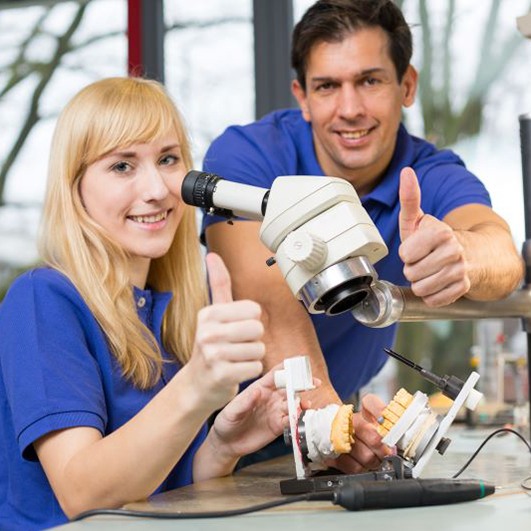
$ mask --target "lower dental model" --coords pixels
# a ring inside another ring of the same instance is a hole
[[[310,409],[305,411],[301,419],[300,430],[304,432],[305,445],[304,452],[307,459],[316,464],[324,464],[326,460],[337,458],[340,454],[349,453],[354,442],[353,415],[353,405],[346,405],[331,404],[323,408],[315,410]]]

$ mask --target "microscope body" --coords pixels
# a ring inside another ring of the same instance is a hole
[[[362,205],[353,186],[344,179],[321,176],[278,176],[270,189],[262,188],[225,180],[218,175],[195,171],[190,171],[185,178],[182,187],[182,197],[186,203],[204,208],[209,213],[232,218],[238,216],[249,219],[262,221],[260,238],[266,247],[276,255],[270,263],[276,262],[293,294],[304,303],[309,313],[323,313],[334,315],[349,311],[369,295],[372,284],[379,278],[372,265],[388,254],[388,250],[378,230]]]
[[[274,253],[276,262],[291,290],[305,305],[310,313],[326,313],[334,316],[348,310],[367,295],[371,283],[378,278],[372,265],[385,256],[388,250],[376,227],[363,207],[352,185],[343,179],[328,177],[294,176],[284,176],[276,178],[271,189],[266,212],[262,222],[260,234],[261,241]]]

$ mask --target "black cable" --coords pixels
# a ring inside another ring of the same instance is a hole
[[[352,500],[347,500],[348,496],[352,497],[353,491],[359,484],[345,485],[345,489],[334,492],[313,492],[281,499],[237,509],[222,511],[196,512],[174,512],[140,511],[124,509],[94,509],[83,512],[72,518],[72,522],[95,516],[107,515],[164,519],[181,519],[214,518],[236,516],[289,504],[305,501],[331,501],[353,511],[359,507],[350,507]],[[503,432],[508,432],[517,435],[526,445],[531,453],[531,445],[521,434],[514,430],[507,428],[502,428],[493,432],[486,438],[458,472],[451,479],[456,479],[471,463],[489,440],[493,437]],[[397,485],[401,483],[412,484],[415,480],[411,479],[404,479],[391,482],[385,482],[381,483],[377,481],[367,482],[387,487]],[[526,491],[531,491],[531,487],[526,484],[531,478],[531,476],[522,481],[522,488]],[[381,507],[381,495],[376,491],[376,497]],[[349,503],[342,503],[342,495],[346,499]],[[445,480],[432,480],[440,483]],[[477,495],[470,499],[477,499]],[[423,480],[416,480],[418,482]]]
[[[452,476],[452,479],[455,479],[460,476],[463,471],[467,468],[479,453],[488,441],[495,436],[503,432],[513,433],[520,438],[531,452],[531,444],[518,432],[512,429],[508,428],[501,428],[496,430],[486,437],[486,438],[472,455],[458,472]]]
[[[222,517],[236,516],[302,501],[319,500],[332,501],[334,493],[328,492],[326,493],[311,493],[255,505],[237,509],[222,511],[196,512],[170,512],[140,511],[125,509],[95,509],[82,512],[71,519],[72,522],[77,521],[94,516],[106,515],[169,519],[215,518]]]

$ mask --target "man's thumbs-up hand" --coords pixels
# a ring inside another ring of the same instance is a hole
[[[413,293],[422,298],[428,306],[437,307],[450,304],[468,292],[470,288],[470,283],[464,249],[458,238],[458,233],[445,223],[432,216],[425,214],[421,208],[421,193],[416,174],[412,168],[407,167],[402,170],[400,177],[400,186],[399,195],[401,208],[399,216],[399,226],[401,242],[398,253],[404,264],[404,275],[410,282]]]

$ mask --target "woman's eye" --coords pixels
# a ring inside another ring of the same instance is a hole
[[[131,169],[131,165],[129,163],[124,161],[121,161],[113,165],[111,169],[119,173],[123,173]]]
[[[167,155],[163,157],[162,157],[159,162],[162,165],[171,165],[177,163],[179,159],[178,158],[177,156],[173,155]]]

